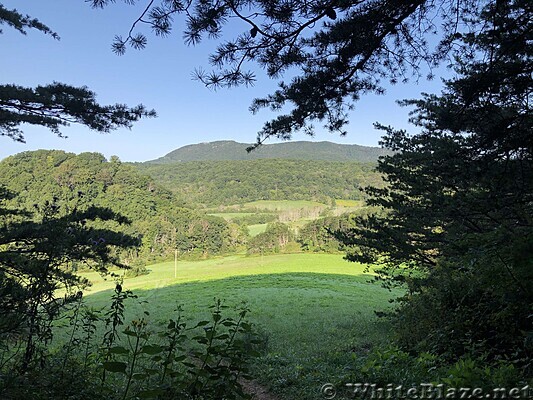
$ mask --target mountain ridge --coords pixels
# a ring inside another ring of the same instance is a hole
[[[317,160],[330,161],[345,161],[376,162],[379,156],[391,154],[388,150],[377,147],[364,146],[353,144],[340,144],[327,141],[316,142],[306,141],[300,141],[266,144],[249,153],[245,149],[253,145],[248,143],[241,143],[231,140],[207,142],[183,146],[168,153],[158,159],[146,161],[145,164],[168,164],[178,162],[201,161],[219,161],[242,160],[273,159]]]

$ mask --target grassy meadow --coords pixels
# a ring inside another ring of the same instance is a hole
[[[245,302],[251,310],[250,318],[265,341],[263,356],[255,362],[254,373],[258,381],[281,399],[311,399],[320,398],[319,390],[322,384],[336,379],[350,369],[354,358],[373,345],[386,340],[388,326],[374,315],[374,311],[385,309],[392,294],[375,284],[367,283],[373,276],[362,265],[346,262],[341,255],[321,254],[281,254],[252,257],[237,255],[200,261],[179,261],[176,276],[173,261],[149,266],[150,274],[124,280],[124,286],[139,296],[128,308],[128,318],[134,318],[148,311],[151,323],[164,324],[178,306],[182,304],[186,316],[193,321],[206,317],[214,297],[223,299],[231,308]],[[113,282],[102,280],[97,274],[86,274],[94,283],[86,298],[90,306],[101,307],[109,301]]]
[[[244,204],[242,209],[256,209],[272,211],[285,211],[301,209],[314,208],[314,207],[321,208],[326,208],[326,205],[318,202],[305,200],[257,200],[259,201],[249,202]]]
[[[265,232],[268,224],[266,223],[262,224],[258,224],[248,225],[248,231],[251,237],[252,235],[252,237],[256,236],[261,233]]]
[[[331,206],[321,203],[313,201],[301,200],[262,200],[229,206],[225,206],[217,210],[216,209],[208,210],[209,215],[220,217],[228,221],[232,221],[242,218],[253,216],[257,214],[268,214],[276,216],[276,220],[287,224],[295,233],[309,222],[321,217],[323,212],[325,212],[330,215],[340,215],[349,212],[356,211],[364,207],[364,202],[360,200],[351,200],[335,199],[335,205]],[[252,223],[247,226],[250,236],[253,237],[266,231],[267,223]]]

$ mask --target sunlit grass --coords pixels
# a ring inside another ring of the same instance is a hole
[[[347,207],[351,208],[360,207],[364,206],[364,201],[362,200],[357,200],[339,199],[335,199],[335,203],[337,207]]]
[[[183,261],[178,259],[176,269],[174,261],[170,261],[147,266],[150,274],[127,279],[124,284],[125,289],[151,289],[185,282],[214,280],[243,275],[253,275],[306,272],[351,275],[363,275],[365,267],[361,264],[351,263],[344,260],[341,255],[299,253],[301,254],[282,254],[259,256],[252,256],[238,255],[214,258],[200,261]],[[93,293],[115,287],[113,279],[108,277],[106,281],[98,273],[91,272],[82,274],[94,284],[89,288],[88,293]]]
[[[318,202],[302,200],[261,200],[257,201],[251,202],[243,204],[243,209],[250,208],[254,208],[263,210],[276,211],[281,211],[296,210],[306,208],[314,208],[319,207],[324,208],[328,207],[326,205]]]
[[[265,232],[268,224],[266,223],[262,224],[257,224],[249,225],[248,228],[249,233],[252,237],[256,236],[261,233]]]
[[[152,323],[163,324],[173,315],[178,305],[183,305],[187,318],[197,321],[208,316],[208,307],[216,296],[232,307],[245,302],[251,310],[250,319],[266,341],[265,353],[255,364],[254,373],[260,381],[283,399],[314,399],[322,383],[333,380],[349,366],[357,352],[386,339],[388,328],[386,323],[377,319],[373,311],[388,308],[388,299],[393,295],[376,285],[368,283],[372,276],[363,265],[345,262],[341,255],[321,254],[282,254],[275,255],[248,257],[242,255],[199,261],[178,261],[176,276],[173,261],[147,266],[151,274],[125,280],[123,286],[139,296],[128,308],[127,318],[135,318],[149,312]],[[103,281],[94,274],[88,274],[96,281],[87,300],[90,305],[100,307],[108,303],[113,282]]]

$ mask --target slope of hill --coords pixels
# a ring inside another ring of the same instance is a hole
[[[338,144],[326,141],[320,142],[300,141],[270,144],[266,144],[249,153],[245,150],[252,144],[240,143],[233,141],[216,141],[185,146],[177,149],[160,158],[145,162],[151,164],[166,164],[178,162],[201,161],[241,160],[274,159],[321,160],[332,161],[376,162],[380,155],[390,154],[385,150],[377,147],[370,147],[355,145]]]
[[[257,160],[205,161],[177,162],[166,164],[135,164],[142,173],[150,176],[156,182],[170,190],[188,203],[197,207],[213,207],[247,203],[259,200],[307,200],[330,204],[333,199],[350,199],[357,200],[362,198],[361,187],[369,185],[383,185],[380,175],[374,171],[374,164],[368,163],[271,159]]]
[[[131,225],[121,228],[125,233],[142,238],[142,245],[138,253],[128,255],[132,262],[141,258],[145,261],[174,254],[176,248],[185,253],[213,254],[225,251],[230,247],[228,225],[222,218],[210,216],[198,211],[186,208],[168,191],[129,165],[122,163],[115,156],[108,161],[99,153],[82,153],[78,155],[57,150],[40,150],[20,153],[0,161],[0,185],[16,195],[13,199],[0,199],[9,208],[32,211],[35,205],[57,198],[60,202],[62,210],[77,208],[93,205],[110,208],[131,220]]]

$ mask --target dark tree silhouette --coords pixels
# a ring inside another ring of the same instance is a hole
[[[287,72],[296,75],[287,82],[280,81],[278,90],[264,98],[255,99],[250,109],[254,112],[265,107],[278,111],[287,105],[292,106],[291,110],[266,123],[257,138],[258,145],[271,136],[287,139],[298,129],[312,134],[314,121],[322,122],[329,131],[345,133],[344,127],[347,122],[347,112],[362,95],[369,92],[383,93],[383,81],[394,83],[433,76],[432,69],[465,50],[455,45],[463,33],[483,28],[475,17],[489,1],[477,0],[412,0],[408,1],[278,0],[154,0],[145,2],[146,6],[126,36],[117,36],[113,46],[116,53],[123,54],[129,46],[138,50],[147,46],[148,38],[139,31],[139,25],[148,24],[157,36],[167,36],[174,26],[182,23],[178,16],[184,16],[184,38],[187,44],[196,44],[204,38],[216,39],[221,37],[227,24],[242,27],[242,33],[221,41],[215,53],[209,59],[214,71],[196,70],[196,78],[209,87],[227,87],[253,84],[256,75],[247,67],[252,62],[264,69],[270,78],[279,79]],[[91,0],[92,7],[103,7],[116,0]],[[138,3],[129,0],[124,3]]]
[[[533,302],[533,265],[530,255],[533,250],[533,121],[531,110],[533,87],[532,4],[528,0],[498,1],[487,7],[478,18],[485,26],[484,30],[464,35],[460,42],[472,51],[472,56],[457,60],[457,77],[448,81],[441,95],[424,95],[423,99],[406,101],[403,105],[414,106],[411,121],[422,129],[421,133],[412,135],[389,127],[378,126],[385,131],[384,146],[396,153],[381,160],[377,169],[386,177],[386,188],[368,188],[369,203],[388,211],[385,215],[359,219],[358,227],[338,235],[341,241],[359,250],[348,257],[361,262],[379,262],[386,281],[407,282],[411,293],[402,300],[403,308],[399,316],[402,341],[413,348],[428,348],[454,357],[467,353],[483,354],[491,358],[509,357],[518,363],[526,364],[533,350],[530,338],[533,327],[530,312]]]
[[[59,128],[74,123],[80,123],[98,132],[105,133],[120,127],[130,128],[134,122],[144,117],[156,117],[156,112],[141,105],[131,108],[122,104],[103,106],[96,103],[95,94],[86,87],[75,87],[65,84],[54,82],[55,83],[31,88],[22,87],[15,84],[0,84],[0,136],[6,136],[20,142],[25,142],[23,131],[19,128],[21,124],[28,124],[44,126],[61,137]],[[22,14],[15,10],[8,10],[0,4],[0,25],[5,24],[25,35],[27,29],[35,29],[51,36],[59,41],[59,35],[38,20]]]

